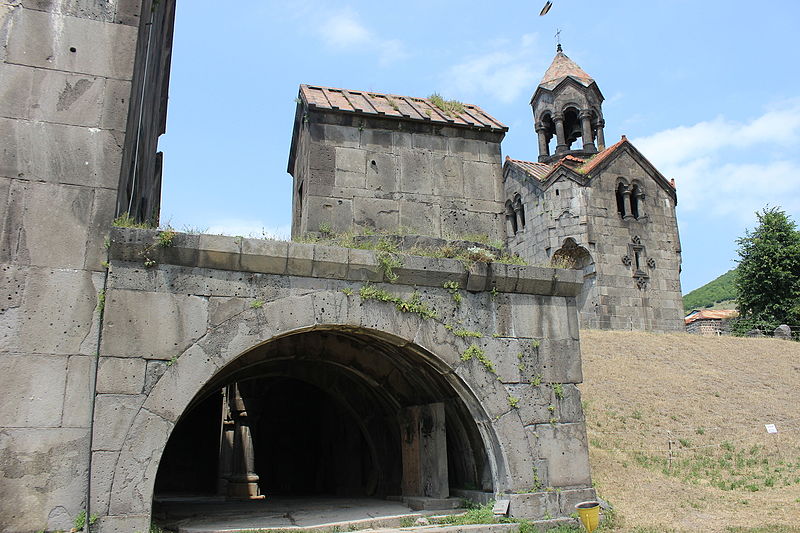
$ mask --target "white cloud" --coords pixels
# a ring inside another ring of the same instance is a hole
[[[682,126],[663,131],[632,141],[664,175],[677,181],[680,210],[701,212],[716,216],[730,216],[748,222],[752,220],[754,212],[768,205],[779,206],[790,212],[800,211],[800,189],[796,185],[799,177],[800,155],[795,148],[800,139],[800,100],[785,102],[748,122],[733,121],[723,116],[689,126]]]
[[[232,218],[213,221],[205,233],[223,235],[286,240],[290,238],[291,230],[291,225],[273,226],[268,226],[261,221],[257,220],[239,219]]]
[[[383,66],[387,66],[408,56],[402,41],[395,39],[383,39],[368,29],[361,23],[357,14],[349,8],[338,12],[325,15],[318,23],[318,34],[327,46],[342,51],[360,50],[377,53],[379,64]]]
[[[487,94],[505,103],[513,101],[524,91],[533,91],[536,85],[537,75],[544,71],[537,63],[541,58],[541,51],[536,47],[537,39],[536,34],[526,34],[516,41],[505,39],[497,40],[492,42],[493,51],[467,58],[448,69],[443,76],[444,92],[470,98]]]

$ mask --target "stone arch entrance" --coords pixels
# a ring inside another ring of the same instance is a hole
[[[511,436],[524,438],[524,428],[510,429],[507,399],[506,391],[493,375],[473,369],[459,357],[466,346],[438,322],[395,311],[393,307],[365,307],[340,292],[319,291],[313,295],[283,297],[256,308],[247,308],[207,331],[177,357],[142,400],[129,425],[118,452],[98,452],[91,471],[94,508],[107,513],[104,524],[129,524],[135,529],[149,524],[156,478],[167,441],[198,405],[231,384],[263,379],[270,388],[302,383],[329,398],[338,396],[339,412],[350,412],[352,424],[359,428],[356,446],[365,451],[360,475],[351,477],[347,490],[370,495],[425,494],[425,489],[408,483],[423,479],[409,475],[405,461],[390,460],[391,450],[414,454],[414,449],[404,450],[400,439],[409,440],[408,427],[423,427],[431,417],[443,420],[445,438],[422,443],[444,446],[447,462],[425,463],[425,455],[420,452],[418,473],[446,464],[447,481],[440,490],[463,487],[497,493],[527,482],[525,476],[530,451]],[[263,458],[271,450],[255,443],[254,454],[263,456],[255,472],[281,479]],[[321,489],[331,488],[332,474],[324,474]],[[95,439],[108,429],[95,425]]]
[[[175,426],[160,464],[154,491],[156,496],[174,491],[185,493],[210,492],[233,499],[251,499],[265,496],[311,496],[384,497],[390,495],[448,497],[450,488],[493,491],[492,473],[481,435],[469,409],[450,380],[428,362],[434,357],[421,349],[370,330],[332,326],[280,336],[245,353],[223,368],[199,391]],[[196,415],[199,411],[216,423],[216,427]],[[204,460],[185,460],[203,453]],[[213,444],[220,443],[214,454]]]

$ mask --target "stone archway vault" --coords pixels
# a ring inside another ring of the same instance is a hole
[[[399,312],[392,307],[379,304],[363,305],[357,298],[333,291],[321,291],[310,295],[285,297],[258,308],[249,308],[210,329],[187,349],[170,365],[141,403],[116,454],[96,453],[92,468],[94,508],[104,512],[103,524],[145,530],[149,525],[154,484],[161,455],[175,425],[197,394],[221,375],[245,361],[243,355],[290,336],[322,331],[337,331],[360,335],[405,351],[437,373],[454,391],[475,423],[484,445],[495,491],[509,490],[526,481],[516,479],[525,476],[514,471],[516,464],[523,464],[531,452],[513,441],[526,436],[517,414],[517,428],[509,430],[515,424],[504,415],[515,415],[508,406],[506,391],[494,376],[488,376],[463,361],[460,356],[467,344],[447,331],[442,323]],[[102,433],[105,428],[95,427],[95,433]],[[505,426],[502,432],[497,430],[498,424]]]

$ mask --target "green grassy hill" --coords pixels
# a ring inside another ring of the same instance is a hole
[[[728,300],[735,300],[736,296],[736,292],[734,283],[735,269],[732,269],[714,280],[701,287],[694,290],[683,296],[683,302],[685,311],[689,311],[693,309],[712,308],[716,303]],[[735,304],[726,307],[733,308]]]

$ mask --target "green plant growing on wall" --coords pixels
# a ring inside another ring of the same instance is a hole
[[[434,319],[438,317],[437,312],[429,307],[421,301],[421,297],[419,293],[415,291],[408,300],[407,300],[371,285],[363,285],[359,291],[359,296],[365,300],[375,300],[387,303],[393,303],[398,310],[402,312],[417,314],[424,319]]]
[[[474,338],[481,338],[484,336],[481,332],[464,329],[455,329],[451,331],[456,336],[461,338],[465,338],[469,337]]]
[[[519,404],[520,398],[509,395],[507,399],[508,401],[509,406],[514,409],[517,409]]]
[[[137,222],[129,213],[125,212],[112,221],[112,226],[117,227],[127,228],[148,229],[152,229],[156,226],[149,222]]]
[[[81,510],[76,516],[73,522],[74,530],[78,531],[82,530],[86,524],[87,517],[85,510]],[[90,526],[94,525],[98,518],[98,516],[94,513],[89,516],[88,524]]]
[[[97,301],[97,311],[101,316],[104,310],[106,299],[106,295],[105,290],[102,290],[98,292]]]
[[[343,288],[341,292],[348,296],[349,296],[353,295],[353,291],[351,288],[347,287],[345,288]]]
[[[474,358],[478,360],[491,374],[496,374],[496,370],[493,363],[486,355],[484,350],[472,343],[461,356],[461,361],[469,361]]]
[[[531,380],[531,385],[532,385],[537,387],[541,385],[543,377],[542,374],[536,374]]]
[[[445,100],[442,96],[437,93],[434,93],[429,96],[428,101],[445,113],[448,117],[454,118],[464,112],[465,110],[463,103],[457,100]]]
[[[560,400],[564,398],[564,393],[563,384],[559,383],[553,383],[552,382],[551,387],[556,397],[556,398]]]
[[[177,363],[178,359],[178,356],[174,356],[167,361],[166,362],[166,366],[169,367],[170,367]]]
[[[157,246],[162,247],[171,247],[173,244],[173,240],[176,234],[175,230],[169,226],[157,234],[156,242]]]
[[[264,301],[259,299],[255,299],[250,303],[250,307],[253,309],[258,309],[263,307],[265,303]]]
[[[320,233],[324,235],[324,236],[328,236],[332,235],[332,227],[330,223],[331,222],[320,222],[318,228]]]
[[[463,299],[462,294],[458,291],[460,290],[460,286],[459,282],[450,280],[452,281],[444,281],[443,287],[448,290],[457,306],[460,305]]]

